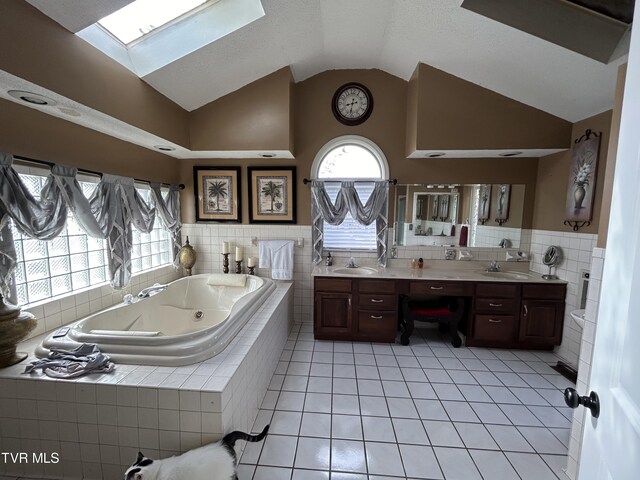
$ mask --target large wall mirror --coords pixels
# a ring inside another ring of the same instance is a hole
[[[431,245],[452,245],[466,247],[493,247],[520,248],[525,194],[525,185],[503,184],[452,184],[448,185],[410,184],[396,186],[394,237],[395,244],[400,246]]]

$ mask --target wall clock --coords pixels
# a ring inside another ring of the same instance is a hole
[[[361,84],[357,83],[347,83],[337,89],[333,97],[332,104],[332,111],[337,120],[346,125],[352,126],[361,124],[367,120],[371,114],[373,109],[373,98],[368,88]]]

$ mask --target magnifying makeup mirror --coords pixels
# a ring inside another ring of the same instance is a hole
[[[551,274],[552,268],[557,266],[561,261],[561,251],[559,247],[554,246],[550,246],[546,251],[543,258],[543,264],[549,267],[549,273],[542,276],[543,279],[548,280],[556,280],[560,277],[554,274]]]

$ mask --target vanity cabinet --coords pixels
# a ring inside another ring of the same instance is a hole
[[[471,320],[468,324],[466,346],[516,348],[551,348],[561,343],[566,291],[566,284],[493,283],[484,282],[476,284]]]
[[[547,284],[541,283],[439,280],[375,279],[316,276],[314,280],[314,335],[316,339],[382,342],[395,342],[398,322],[398,300],[400,294],[408,294],[412,297],[439,296],[463,297],[467,299],[465,345],[474,347],[550,349],[561,343],[565,303],[566,285],[558,283]]]
[[[394,342],[397,328],[397,303],[396,282],[392,280],[380,280],[350,279],[331,277],[315,277],[314,284],[314,336],[318,339],[368,341],[377,342]]]

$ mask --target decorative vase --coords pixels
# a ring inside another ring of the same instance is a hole
[[[196,252],[190,244],[187,235],[186,242],[181,249],[178,255],[178,259],[180,266],[184,268],[186,272],[187,276],[191,276],[192,272],[192,268],[196,262],[197,256]]]
[[[16,346],[21,341],[37,326],[37,322],[35,318],[31,313],[25,312],[21,312],[20,307],[11,304],[5,303],[2,295],[0,293],[0,368],[7,367],[18,363],[28,357],[27,353],[16,352]]]
[[[576,210],[582,208],[582,204],[586,195],[586,191],[583,185],[576,185],[576,187],[574,191],[574,207]]]

